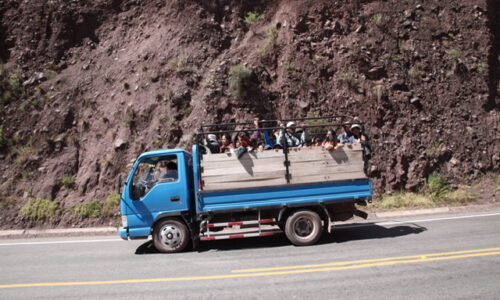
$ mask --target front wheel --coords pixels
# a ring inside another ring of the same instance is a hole
[[[187,246],[189,242],[189,233],[188,229],[185,224],[177,220],[171,219],[167,219],[159,222],[155,227],[153,233],[153,239],[154,245],[158,251],[165,253],[171,253],[180,252],[184,250]]]
[[[295,212],[287,218],[285,226],[285,233],[287,237],[294,245],[299,246],[311,245],[316,243],[320,238],[323,232],[322,228],[322,224],[320,216],[316,212],[309,210],[300,210]]]

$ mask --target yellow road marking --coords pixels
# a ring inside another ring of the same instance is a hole
[[[430,257],[423,259],[418,256],[410,256],[416,259],[399,260],[402,258],[385,258],[389,261],[382,261],[370,263],[364,263],[353,265],[303,269],[279,271],[248,273],[221,275],[203,276],[168,278],[137,279],[123,280],[93,281],[69,282],[37,283],[8,284],[4,285],[0,285],[0,289],[11,288],[47,287],[74,286],[102,285],[119,284],[146,283],[185,281],[210,280],[220,279],[241,278],[271,276],[297,274],[308,273],[334,271],[356,269],[380,266],[385,266],[401,264],[407,264],[434,261],[446,260],[475,257],[496,255],[500,255],[500,251],[483,252],[489,249],[484,249],[480,250],[462,251],[445,253],[439,257]],[[470,253],[459,255],[446,255],[450,253]],[[500,248],[490,248],[493,249],[500,249]]]
[[[334,266],[341,266],[355,264],[387,261],[398,260],[412,259],[417,258],[424,259],[428,257],[442,256],[451,255],[472,253],[492,251],[500,251],[500,248],[488,248],[486,249],[466,250],[462,251],[446,252],[427,254],[415,255],[409,256],[393,257],[373,259],[357,260],[353,261],[337,262],[318,264],[301,265],[293,266],[278,267],[264,268],[244,269],[240,270],[233,270],[232,273],[260,272],[282,270],[301,269]]]

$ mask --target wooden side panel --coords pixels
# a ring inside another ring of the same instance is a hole
[[[331,151],[326,150],[320,147],[293,149],[289,154],[290,165],[289,169],[291,176],[290,184],[316,183],[338,181],[347,180],[362,179],[367,178],[364,172],[364,162],[362,158],[362,150],[361,145],[355,145],[351,147],[345,147]]]
[[[266,151],[260,152],[245,153],[239,160],[233,153],[228,153],[205,155],[200,163],[203,169],[202,176],[204,183],[204,190],[214,190],[239,189],[285,185],[286,181],[285,176],[284,155],[282,151]]]

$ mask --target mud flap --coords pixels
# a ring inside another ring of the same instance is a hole
[[[368,215],[366,212],[358,210],[359,209],[357,209],[353,211],[353,214],[364,219],[367,219]]]

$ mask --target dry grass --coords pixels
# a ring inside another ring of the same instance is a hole
[[[450,190],[444,192],[437,197],[435,195],[407,192],[403,191],[390,195],[383,195],[379,198],[374,200],[370,207],[375,209],[384,210],[402,209],[423,208],[428,208],[444,206],[453,206],[464,205],[474,200],[475,198],[469,186],[461,185],[456,189],[449,191]]]

